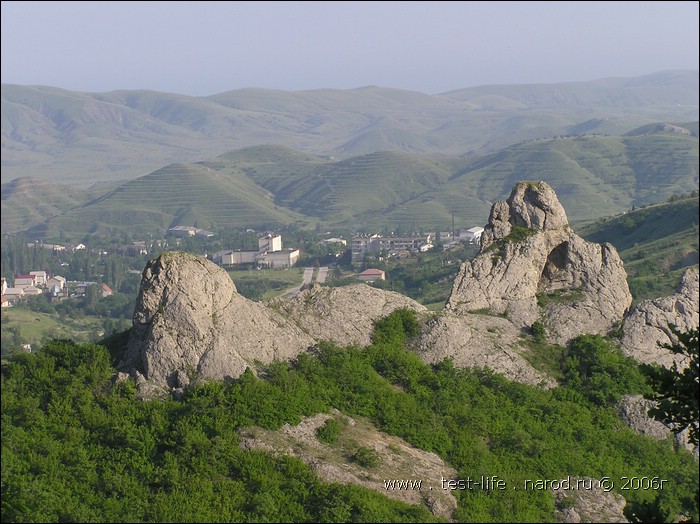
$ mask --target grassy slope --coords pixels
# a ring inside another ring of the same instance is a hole
[[[599,243],[608,241],[617,248],[627,271],[631,289],[636,301],[644,299],[668,295],[675,292],[681,275],[687,267],[698,264],[699,256],[698,223],[699,201],[697,196],[690,198],[684,198],[677,201],[641,208],[607,220],[601,220],[579,227],[576,231],[587,240]]]
[[[450,229],[453,212],[457,228],[485,224],[493,201],[507,198],[516,183],[523,180],[545,180],[554,188],[572,223],[610,216],[631,208],[662,201],[676,194],[686,194],[698,187],[698,137],[664,132],[622,137],[589,136],[530,141],[473,159],[449,158],[438,160],[410,153],[379,152],[343,160],[327,159],[275,145],[248,147],[196,164],[174,164],[123,184],[99,198],[63,213],[31,231],[31,237],[54,238],[59,231],[82,236],[89,233],[111,234],[120,230],[142,233],[163,231],[174,224],[196,225],[210,229],[284,225],[290,223],[333,226],[352,229]],[[21,201],[7,197],[3,186],[3,206],[22,209]],[[37,223],[41,216],[25,214],[24,223]]]
[[[70,339],[80,342],[90,342],[96,340],[103,335],[102,319],[92,316],[76,319],[32,311],[19,308],[3,308],[2,315],[2,328],[3,342],[7,336],[11,340],[11,332],[16,330],[22,342],[31,344],[33,348],[37,348],[47,341],[53,339]]]
[[[32,231],[32,236],[42,235],[55,236],[58,231],[112,234],[121,230],[128,231],[135,234],[164,233],[167,228],[177,225],[196,225],[205,229],[218,230],[228,227],[282,225],[304,220],[302,216],[274,205],[271,195],[241,174],[223,173],[200,164],[176,164],[164,168],[143,177],[129,181],[105,195],[50,221],[45,231],[39,229]]]

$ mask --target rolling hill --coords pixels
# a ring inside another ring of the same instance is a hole
[[[84,187],[101,182],[136,178],[171,164],[196,162],[250,146],[272,143],[316,155],[346,159],[382,151],[399,151],[434,157],[481,156],[528,140],[580,133],[618,135],[655,122],[686,122],[698,120],[698,71],[667,71],[641,77],[558,84],[482,86],[436,95],[372,86],[348,90],[323,89],[293,92],[259,89],[244,89],[203,97],[197,97],[143,90],[102,93],[80,93],[49,87],[2,84],[2,183],[28,176]]]
[[[699,203],[697,187],[693,197],[674,198],[670,201],[633,210],[609,219],[601,219],[578,227],[578,233],[587,240],[598,243],[609,242],[616,247],[625,265],[631,290],[636,300],[666,296],[674,292],[682,274],[688,267],[696,265],[700,262],[700,252],[698,231]]]
[[[404,231],[449,229],[453,215],[457,228],[485,224],[493,201],[506,198],[514,184],[523,180],[544,180],[554,187],[572,223],[583,222],[666,200],[675,195],[689,194],[698,188],[698,139],[694,135],[651,128],[645,132],[633,133],[628,136],[577,136],[524,142],[480,157],[439,159],[405,152],[385,151],[344,159],[317,156],[278,145],[251,146],[193,164],[172,164],[144,176],[125,182],[97,197],[77,202],[79,192],[68,193],[64,187],[53,194],[74,195],[67,201],[50,195],[46,181],[40,185],[45,199],[57,199],[53,206],[27,205],[11,183],[3,185],[3,209],[13,210],[8,219],[3,218],[3,232],[27,231],[30,238],[57,238],[59,233],[82,237],[87,234],[111,235],[126,231],[138,234],[160,234],[173,225],[196,225],[208,229],[281,227],[292,224],[302,227],[319,225],[352,230],[395,230]]]

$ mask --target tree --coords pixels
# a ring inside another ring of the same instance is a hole
[[[688,359],[688,366],[681,370],[675,361],[670,369],[659,365],[646,365],[642,367],[649,378],[654,392],[646,395],[645,398],[657,401],[657,405],[649,411],[649,415],[671,427],[673,432],[677,434],[689,427],[689,441],[698,447],[699,439],[699,401],[700,389],[698,335],[698,328],[683,333],[676,326],[671,324],[669,328],[676,337],[678,341],[672,344],[660,344],[665,348]]]

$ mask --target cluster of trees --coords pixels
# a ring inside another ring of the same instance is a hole
[[[181,400],[138,401],[131,381],[113,385],[114,363],[106,346],[55,340],[37,354],[15,356],[2,368],[2,521],[268,521],[358,522],[362,521],[427,522],[435,520],[425,507],[405,505],[363,488],[322,482],[298,460],[238,448],[238,430],[252,426],[274,429],[335,408],[354,417],[367,417],[380,429],[424,450],[435,452],[457,470],[461,478],[497,475],[511,486],[524,486],[525,479],[558,479],[570,476],[615,479],[616,489],[626,497],[630,508],[652,507],[665,518],[685,514],[697,521],[698,466],[690,453],[626,430],[608,400],[619,394],[638,390],[635,382],[589,381],[593,369],[616,373],[617,363],[596,338],[579,341],[594,353],[584,362],[581,354],[571,354],[564,384],[550,391],[511,382],[487,370],[456,369],[449,360],[429,367],[405,347],[419,328],[414,312],[401,309],[376,322],[371,345],[360,348],[321,343],[312,354],[304,353],[291,362],[274,362],[256,375],[249,370],[231,382],[207,382],[191,387]],[[476,489],[454,492],[460,502],[455,517],[458,521],[499,522],[550,522],[555,506],[549,491]],[[619,479],[632,476],[668,479],[663,490],[621,491]],[[331,443],[343,427],[325,427],[320,436]],[[375,470],[381,470],[383,458],[362,456],[356,460],[371,461]],[[593,396],[580,390],[586,383],[601,394]],[[424,479],[438,487],[440,479]]]

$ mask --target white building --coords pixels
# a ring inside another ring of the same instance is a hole
[[[484,227],[473,227],[465,231],[464,238],[471,243],[475,243],[480,242],[481,236],[484,231]]]
[[[60,275],[56,275],[46,280],[46,286],[48,290],[52,293],[57,294],[63,291],[65,287],[66,283],[66,279]]]
[[[296,265],[300,255],[300,251],[297,249],[288,249],[284,250],[272,252],[267,252],[259,254],[255,257],[255,261],[257,262],[258,266],[262,266],[274,269],[286,268],[290,268]]]
[[[259,251],[260,253],[269,252],[276,252],[282,250],[282,239],[280,235],[267,234],[267,235],[263,237],[258,239]]]
[[[366,282],[373,282],[377,280],[385,280],[385,272],[382,270],[374,268],[369,268],[364,271],[358,275],[359,279]]]
[[[30,271],[29,274],[35,276],[35,285],[40,287],[45,285],[47,281],[47,273],[44,271]]]
[[[224,250],[213,254],[212,258],[214,262],[220,265],[251,264],[255,262],[255,257],[258,253],[254,251]]]

